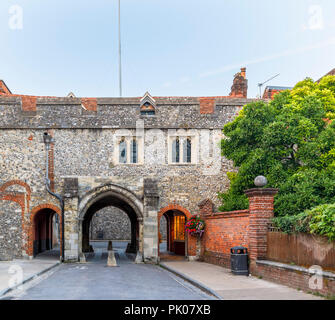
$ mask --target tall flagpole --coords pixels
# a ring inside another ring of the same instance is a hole
[[[121,56],[121,4],[121,0],[118,0],[118,5],[119,5],[118,9],[119,23],[119,87],[120,97],[122,97],[122,73]]]

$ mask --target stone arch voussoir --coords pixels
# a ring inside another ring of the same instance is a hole
[[[87,211],[92,204],[106,196],[110,195],[115,197],[125,202],[130,205],[136,214],[138,220],[143,220],[143,201],[138,198],[136,194],[129,190],[121,186],[114,184],[107,184],[95,188],[86,193],[80,200],[78,208],[79,220],[83,220]]]

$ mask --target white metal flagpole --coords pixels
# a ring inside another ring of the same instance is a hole
[[[122,74],[121,57],[121,4],[121,0],[118,0],[119,7],[118,7],[119,25],[119,85],[120,97],[122,97]]]

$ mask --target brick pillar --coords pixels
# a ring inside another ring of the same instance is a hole
[[[203,216],[209,215],[213,215],[213,210],[214,206],[213,202],[209,199],[204,199],[206,200],[201,201],[198,205],[200,211],[200,215]]]
[[[278,191],[277,189],[267,188],[259,188],[255,189],[246,190],[245,193],[249,199],[249,209],[250,213],[249,222],[249,255],[251,260],[256,261],[254,260],[266,259],[267,251],[267,237],[268,225],[271,219],[274,215],[274,197]]]
[[[200,257],[197,257],[197,237],[186,234],[188,235],[184,235],[187,237],[187,254],[188,260],[193,261],[198,259]]]

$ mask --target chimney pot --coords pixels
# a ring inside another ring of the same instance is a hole
[[[241,74],[244,79],[246,79],[246,67],[242,68],[241,69]]]

